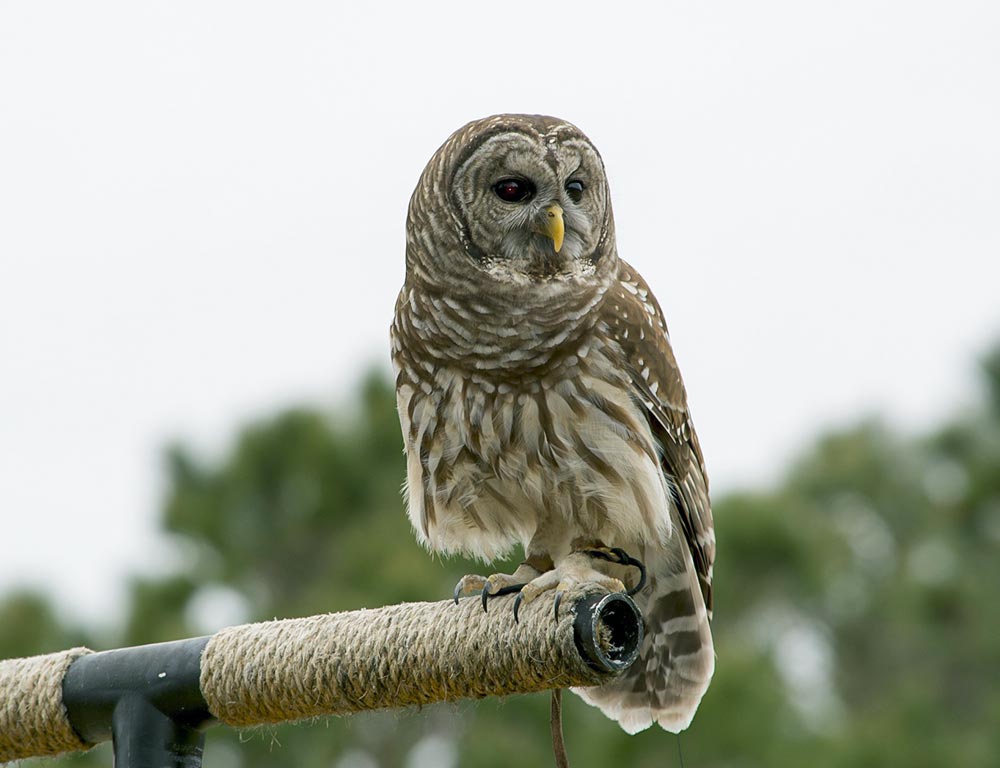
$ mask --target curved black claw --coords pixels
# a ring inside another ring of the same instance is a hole
[[[520,592],[526,583],[520,583],[502,587],[493,593],[489,591],[491,585],[488,581],[481,592],[481,599],[484,612],[487,612],[487,602],[490,597],[497,597]],[[514,613],[515,613],[515,622],[517,618],[517,610],[518,606],[516,601]]]
[[[454,602],[457,606],[459,603],[459,598],[462,591],[462,582],[460,581],[456,584],[453,595]]]
[[[555,595],[554,604],[554,618],[558,623],[559,613],[559,609],[564,593],[563,591],[556,591]]]
[[[627,595],[632,596],[636,594],[645,586],[647,578],[646,566],[639,560],[631,556],[620,548],[614,548],[612,551],[620,557],[620,564],[635,567],[639,570],[639,579],[636,585],[631,589],[627,591]]]
[[[519,623],[519,610],[523,600],[523,592],[519,591],[513,605],[513,614],[515,623]]]
[[[615,547],[607,550],[597,549],[587,550],[587,553],[592,556],[621,565],[635,567],[639,570],[639,579],[637,584],[626,592],[627,595],[632,596],[638,593],[645,585],[647,577],[646,569],[643,563],[637,559],[631,556],[621,548]]]

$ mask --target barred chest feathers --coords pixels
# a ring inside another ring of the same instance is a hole
[[[626,359],[607,328],[594,324],[594,305],[604,297],[601,292],[581,298],[577,307],[552,307],[535,307],[501,318],[484,308],[477,318],[462,317],[477,310],[448,299],[426,296],[410,287],[402,291],[392,329],[393,360],[397,378],[397,398],[407,457],[407,511],[419,539],[432,550],[495,559],[519,543],[526,547],[540,525],[596,538],[612,546],[634,547],[638,542],[652,543],[653,531],[664,545],[671,534],[670,494],[661,466],[654,438],[639,404],[630,395],[629,374],[616,362]],[[552,543],[566,551],[552,551],[554,559],[569,552],[570,535]]]

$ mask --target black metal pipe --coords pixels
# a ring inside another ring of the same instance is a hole
[[[597,594],[582,599],[577,603],[574,627],[574,638],[577,649],[590,666],[599,671],[608,672],[617,672],[625,669],[635,662],[640,650],[644,634],[644,624],[642,614],[632,599],[624,593]]]

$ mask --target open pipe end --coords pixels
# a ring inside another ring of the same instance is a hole
[[[576,646],[587,663],[596,670],[604,672],[617,672],[628,668],[637,658],[643,640],[644,626],[641,612],[631,598],[622,592],[584,597],[576,605],[576,615],[574,630]]]

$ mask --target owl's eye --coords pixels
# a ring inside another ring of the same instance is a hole
[[[510,178],[498,181],[493,187],[495,194],[504,201],[510,203],[519,203],[527,201],[534,195],[536,190],[534,184],[527,180]]]
[[[565,186],[566,191],[571,200],[575,203],[579,203],[582,197],[585,187],[582,181],[574,179],[567,182]]]

